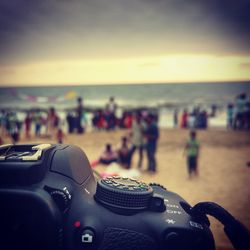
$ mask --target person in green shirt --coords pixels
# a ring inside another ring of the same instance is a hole
[[[199,142],[196,138],[196,132],[194,131],[190,131],[190,137],[186,144],[185,149],[185,150],[187,157],[187,163],[189,178],[191,178],[193,173],[196,177],[198,174],[198,166],[199,150],[200,146]]]

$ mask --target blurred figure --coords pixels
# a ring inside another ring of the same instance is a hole
[[[211,107],[211,112],[210,117],[216,117],[217,113],[217,105],[215,104],[214,103]]]
[[[190,113],[188,116],[187,125],[188,123],[188,128],[190,129],[194,129],[196,126],[196,122],[197,124],[195,113],[193,112],[194,113]]]
[[[7,112],[4,110],[2,110],[0,114],[0,136],[4,136],[3,137],[7,135],[8,134],[7,131]]]
[[[121,138],[121,146],[118,150],[118,156],[119,162],[123,168],[129,169],[131,165],[131,150],[129,146],[128,145],[128,141],[127,136],[126,138],[125,136]]]
[[[114,150],[113,152],[112,145],[110,144],[106,144],[104,152],[102,153],[100,157],[98,162],[104,164],[104,165],[108,165],[114,162],[117,162],[118,160],[118,156],[116,152]]]
[[[243,129],[245,126],[245,117],[247,102],[246,94],[244,93],[242,94],[240,94],[236,99],[235,105],[236,113],[235,122],[235,126],[233,126],[237,129]]]
[[[3,145],[4,143],[3,139],[2,138],[0,134],[0,145]]]
[[[143,155],[143,151],[145,146],[144,133],[146,126],[147,125],[143,124],[142,117],[139,111],[134,117],[132,124],[131,136],[132,146],[133,144],[131,151],[131,158],[132,158],[135,151],[138,150],[139,156],[137,167],[140,168],[142,167]]]
[[[197,128],[203,129],[207,129],[207,122],[208,124],[207,119],[207,114],[206,110],[203,110],[199,112],[198,117],[199,123],[198,121],[198,126]]]
[[[124,120],[124,128],[129,129],[132,127],[133,117],[131,112],[127,112],[126,116]]]
[[[75,122],[75,117],[73,116],[72,112],[68,112],[66,118],[68,128],[68,132],[69,134],[73,133],[76,126],[74,125],[76,125]]]
[[[246,105],[246,116],[245,114],[246,128],[249,129],[250,129],[250,102],[248,101]]]
[[[186,144],[185,148],[185,152],[187,157],[187,165],[189,177],[190,179],[192,176],[192,174],[198,176],[198,162],[200,145],[197,139],[196,138],[196,132],[194,131],[190,131],[190,137]]]
[[[55,108],[51,107],[49,110],[47,120],[47,131],[49,136],[53,138],[55,138],[56,132],[56,128],[58,125],[59,121],[58,121],[59,119],[56,114]]]
[[[148,167],[148,171],[151,172],[156,172],[157,165],[155,156],[157,149],[157,143],[159,136],[159,132],[155,117],[154,115],[150,114],[149,114],[147,118],[147,128],[144,134],[144,135],[147,140],[146,149],[147,149]]]
[[[15,144],[19,141],[20,137],[20,124],[17,118],[16,113],[12,112],[10,113],[9,113],[7,117],[8,127],[8,131],[9,135],[11,138],[13,144]]]
[[[24,121],[25,127],[25,136],[28,140],[30,137],[30,132],[31,128],[32,120],[30,112],[27,112],[27,113],[26,117]]]
[[[175,109],[173,115],[173,122],[174,128],[177,128],[178,126],[179,121],[178,123],[178,117],[179,113],[178,109]]]
[[[232,104],[228,104],[227,107],[227,128],[229,129],[233,129],[234,119],[234,105]]]
[[[77,119],[76,123],[77,131],[79,134],[84,133],[84,127],[82,125],[82,119],[84,114],[84,110],[82,98],[80,97],[78,97],[77,102],[78,104],[76,110],[77,117],[75,118]]]
[[[38,111],[37,111],[34,116],[35,128],[35,134],[38,138],[41,134],[41,130],[42,124],[43,123],[41,113]]]
[[[186,109],[183,111],[181,123],[181,128],[187,128],[188,126],[188,113]]]
[[[109,100],[109,102],[107,104],[107,108],[109,112],[115,116],[116,115],[117,105],[115,101],[115,98],[114,97],[110,97]]]
[[[65,137],[65,136],[62,129],[60,127],[57,132],[57,141],[59,144],[63,144],[63,140]]]
[[[109,101],[106,106],[106,116],[107,126],[107,130],[111,130],[115,129],[116,125],[116,115],[117,105],[115,101],[115,98],[110,96]]]

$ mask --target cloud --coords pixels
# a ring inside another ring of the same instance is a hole
[[[16,61],[26,61],[73,58],[118,57],[152,55],[158,55],[174,53],[199,53],[250,54],[250,16],[247,12],[250,8],[250,0],[188,0],[106,0],[0,0],[0,49],[1,59],[4,63]]]
[[[12,68],[6,67],[1,68],[0,66],[0,72],[1,76],[11,76],[9,75],[14,76],[12,75],[16,74],[16,70]]]
[[[243,70],[250,70],[250,63],[241,63],[240,65],[239,63],[239,68]]]

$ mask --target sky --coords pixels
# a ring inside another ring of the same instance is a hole
[[[220,81],[231,81],[250,80],[250,0],[82,0],[0,0],[0,86],[47,85],[143,83],[201,82]]]

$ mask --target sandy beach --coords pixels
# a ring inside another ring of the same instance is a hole
[[[192,205],[202,201],[213,201],[219,204],[225,208],[249,228],[250,228],[250,215],[249,211],[250,203],[250,191],[249,187],[250,179],[250,167],[247,167],[247,162],[250,162],[250,133],[242,131],[228,131],[221,129],[212,129],[205,131],[198,131],[197,135],[201,145],[201,153],[199,163],[199,178],[188,179],[186,164],[186,159],[183,153],[185,142],[188,137],[188,131],[177,129],[161,129],[157,155],[158,168],[156,174],[150,174],[145,171],[147,162],[146,155],[144,157],[143,167],[139,178],[147,183],[152,182],[156,182],[165,186],[166,188],[179,194]],[[113,132],[95,131],[81,135],[67,135],[64,142],[68,144],[74,144],[80,146],[86,153],[90,161],[97,159],[103,149],[105,143],[110,142],[115,146],[119,144],[121,136],[126,135],[130,132],[122,129]],[[230,243],[224,234],[223,227],[221,224],[210,217],[211,226],[215,239],[217,249],[233,249]],[[48,139],[41,139],[31,138],[30,142],[48,142]],[[132,167],[136,169],[137,154],[135,154]],[[99,166],[95,169],[101,172],[105,171],[105,166]],[[21,139],[20,143],[28,142],[24,139]],[[5,138],[5,144],[9,140]]]

